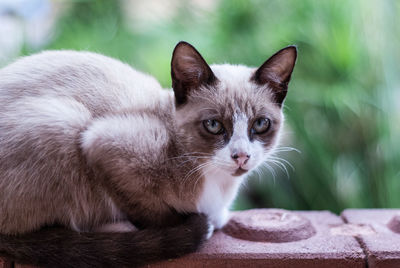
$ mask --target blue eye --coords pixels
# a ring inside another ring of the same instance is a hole
[[[252,128],[256,134],[260,134],[264,133],[268,131],[270,127],[270,120],[266,118],[258,118],[253,124]]]
[[[222,123],[219,122],[219,121],[212,119],[208,119],[210,120],[205,120],[203,121],[203,125],[206,130],[212,134],[217,135],[222,133],[224,129]]]

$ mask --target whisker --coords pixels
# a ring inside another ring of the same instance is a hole
[[[214,167],[214,169],[209,170],[211,169],[204,170],[204,173],[199,174],[195,179],[195,182],[193,184],[192,192],[193,194],[196,188],[198,183],[202,177],[207,175],[209,172],[213,171],[217,170],[216,169],[212,162],[211,161],[207,167]]]
[[[290,167],[294,172],[295,170],[295,169],[293,165],[287,160],[276,156],[270,156],[269,159],[275,160],[280,162],[281,161],[285,163],[290,166]]]
[[[257,172],[258,178],[258,183],[261,183],[262,179],[262,176],[261,172],[263,172],[262,168],[259,168],[255,169],[256,174]]]
[[[289,173],[285,165],[282,163],[276,160],[269,159],[268,161],[273,164],[274,164],[279,167],[282,171],[284,171],[287,177],[289,178]]]
[[[265,166],[272,175],[273,177],[274,182],[275,184],[276,174],[276,173],[272,167],[266,162],[264,162],[262,166],[263,167]]]
[[[173,159],[183,157],[198,156],[205,156],[203,155],[213,156],[213,154],[212,153],[198,152],[187,152],[189,153],[184,153],[175,157],[167,158],[169,159]]]
[[[183,161],[178,164],[179,167],[183,166],[185,163],[192,161],[194,162],[195,160],[202,159],[211,159],[208,157],[193,157],[188,159],[184,161]]]
[[[183,182],[186,182],[190,177],[192,175],[202,169],[208,166],[212,165],[212,162],[206,162],[204,163],[203,163],[195,167],[187,173],[183,180]]]
[[[282,146],[284,147],[278,147],[273,149],[274,152],[285,152],[294,151],[298,153],[301,153],[301,151],[293,147],[288,147]]]

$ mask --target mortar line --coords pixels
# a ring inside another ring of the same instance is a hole
[[[357,235],[355,236],[353,236],[359,245],[363,252],[365,256],[365,258],[364,256],[366,268],[370,268],[369,267],[368,257],[369,255],[364,243],[362,242],[361,238]],[[350,224],[346,218],[344,217],[343,216],[341,212],[340,217],[344,223],[349,224]]]

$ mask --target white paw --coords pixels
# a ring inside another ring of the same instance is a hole
[[[214,226],[215,229],[220,229],[229,221],[230,217],[229,211],[227,209],[223,209],[219,214],[215,215],[213,216],[215,217],[211,217],[211,221]]]
[[[208,230],[206,238],[206,240],[210,239],[212,237],[214,230],[214,226],[213,224],[209,222],[208,226]]]

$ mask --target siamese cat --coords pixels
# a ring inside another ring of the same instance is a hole
[[[282,108],[297,55],[296,47],[290,46],[277,52],[257,69],[239,65],[209,65],[192,45],[181,41],[174,49],[171,65],[172,91],[164,90],[154,78],[133,69],[120,61],[89,52],[61,51],[50,51],[22,58],[0,70],[0,255],[28,264],[55,267],[102,267],[137,266],[164,259],[177,257],[196,250],[214,229],[221,229],[229,219],[228,210],[245,176],[264,162],[277,144],[283,120]]]

